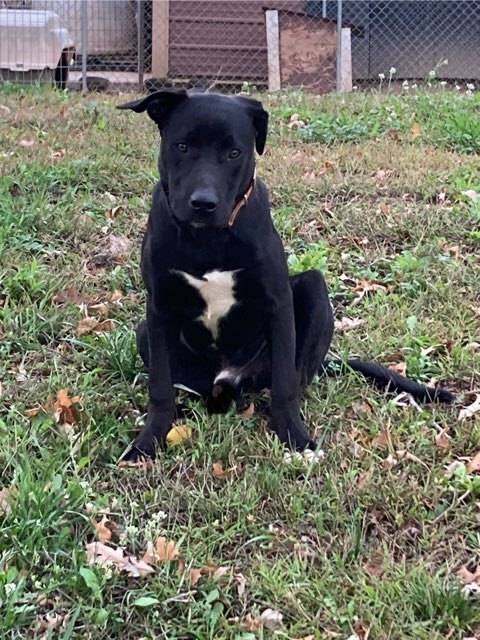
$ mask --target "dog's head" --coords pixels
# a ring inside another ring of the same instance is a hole
[[[131,109],[138,113],[146,111],[158,126],[161,136],[159,167],[162,184],[168,195],[172,213],[178,221],[202,226],[225,227],[235,205],[247,190],[254,173],[254,149],[261,155],[264,149],[267,131],[268,115],[259,101],[241,96],[228,96],[210,93],[189,93],[181,89],[166,89],[151,94],[144,98],[119,106],[120,109]]]

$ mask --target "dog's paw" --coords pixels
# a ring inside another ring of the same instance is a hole
[[[308,449],[314,451],[316,448],[316,442],[310,438],[306,427],[300,417],[286,416],[272,418],[270,425],[272,429],[276,432],[281,441],[291,450],[301,452]]]

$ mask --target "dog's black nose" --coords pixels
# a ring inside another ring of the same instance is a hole
[[[192,208],[196,211],[194,212],[208,214],[215,212],[216,208],[218,204],[218,198],[214,192],[210,189],[197,189],[192,195],[190,200],[190,204]]]

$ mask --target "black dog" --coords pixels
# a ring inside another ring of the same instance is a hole
[[[205,397],[210,411],[225,412],[234,400],[241,409],[243,394],[271,389],[270,425],[283,443],[295,449],[316,448],[301,418],[299,407],[301,390],[329,364],[325,360],[333,335],[333,313],[322,273],[313,270],[289,278],[283,245],[270,217],[267,187],[255,177],[254,146],[261,155],[266,142],[268,115],[261,103],[253,99],[167,89],[118,107],[146,113],[157,123],[161,136],[159,167],[161,178],[154,189],[152,206],[142,247],[142,272],[148,295],[146,319],[137,328],[137,345],[142,358],[149,371],[149,402],[146,423],[123,460],[133,462],[144,456],[154,458],[156,445],[163,444],[176,416],[174,384],[182,384]],[[455,398],[449,391],[422,386],[380,365],[350,359],[346,365],[379,385],[409,392],[421,400],[450,402]]]

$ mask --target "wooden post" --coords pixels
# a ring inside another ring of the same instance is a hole
[[[268,10],[265,12],[266,24],[267,50],[268,68],[268,87],[269,91],[277,91],[281,89],[280,60],[279,26],[278,14],[278,10]]]
[[[152,0],[152,76],[162,78],[168,76],[169,64],[169,0]]]
[[[341,67],[341,71],[340,76],[341,76],[340,89],[341,92],[352,92],[352,66],[351,43],[351,28],[341,28],[341,38],[342,42],[340,63]]]

